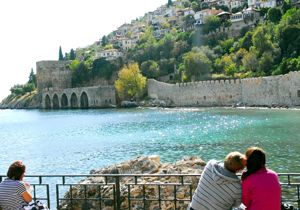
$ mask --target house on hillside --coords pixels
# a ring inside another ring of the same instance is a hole
[[[231,15],[230,20],[232,24],[230,28],[230,29],[233,33],[234,34],[239,33],[241,29],[248,26],[249,27],[253,26],[260,20],[260,16],[259,11],[253,8],[249,8],[245,9],[241,12],[236,13]]]
[[[195,25],[201,25],[205,23],[205,19],[209,17],[210,16],[217,15],[225,11],[214,9],[204,9],[206,10],[202,10],[195,13],[194,17],[195,21]]]
[[[183,16],[195,15],[195,13],[193,9],[191,8],[186,8],[182,10],[183,12]]]
[[[273,8],[277,6],[277,1],[279,0],[248,0],[248,7],[262,8],[266,8],[268,7]]]
[[[230,10],[231,12],[231,9],[236,8],[243,6],[244,2],[245,1],[237,0],[224,0],[222,1],[222,5],[223,5],[227,6]]]
[[[105,58],[107,60],[114,60],[118,58],[123,56],[123,53],[116,49],[109,49],[105,50],[102,50],[98,52],[96,52],[96,58]]]
[[[122,25],[117,29],[116,34],[117,36],[121,36],[122,37],[126,35],[130,30],[132,26],[133,25],[129,24],[126,23]]]
[[[118,41],[118,45],[122,48],[121,49],[126,51],[136,46],[136,42],[135,39],[123,37],[124,38],[120,38]]]

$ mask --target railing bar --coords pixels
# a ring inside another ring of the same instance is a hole
[[[57,202],[56,200],[57,204],[56,202],[57,209],[59,209],[59,186],[57,183],[56,188],[56,198]]]
[[[34,196],[33,197],[35,201],[36,199],[36,187],[37,186],[33,185],[33,192]]]
[[[130,189],[130,185],[127,185],[128,189],[128,209],[130,210],[131,208],[131,200],[130,195],[131,197]]]
[[[177,206],[177,201],[176,203],[177,199],[177,195],[176,197],[177,192],[176,185],[174,187],[174,202],[175,210],[176,210]]]
[[[49,184],[48,183],[46,186],[47,200],[47,204],[50,210],[51,207],[50,200]]]
[[[72,185],[70,185],[70,190],[69,188],[70,194],[71,209],[72,207],[73,209],[73,202],[72,189]]]
[[[146,188],[144,184],[143,187],[143,209],[146,210]]]
[[[87,191],[87,187],[88,186],[84,185],[84,198],[85,208],[87,205],[87,197],[86,195]]]
[[[114,203],[113,201],[114,205],[114,209],[117,210],[116,201],[115,194],[116,194],[115,190],[116,191],[115,187],[117,186],[113,185],[113,195]]]
[[[297,198],[298,206],[298,210],[300,207],[300,198],[299,185],[297,185],[297,196],[298,200]]]
[[[99,205],[99,210],[103,209],[102,208],[102,197],[101,190],[101,186],[98,186],[98,191],[100,200],[99,198],[99,203],[100,201]]]
[[[193,193],[192,189],[192,185],[189,185],[190,189],[190,201],[192,201],[192,197]]]
[[[39,176],[39,184],[42,184],[42,176]]]
[[[162,186],[158,185],[158,193],[159,205],[159,209],[161,209],[161,187]]]

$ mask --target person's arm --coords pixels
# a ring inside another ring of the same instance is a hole
[[[32,201],[32,197],[30,193],[27,191],[26,191],[22,193],[23,198],[25,202],[30,203]]]
[[[20,182],[19,182],[17,190],[17,193],[23,197],[24,201],[28,203],[32,201],[32,197],[29,191],[30,187],[30,184],[27,182],[22,182],[24,181]]]
[[[243,181],[242,182],[242,203],[247,207],[249,207],[251,202],[251,196],[249,186],[249,180],[245,180]]]

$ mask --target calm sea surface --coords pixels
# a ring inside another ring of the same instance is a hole
[[[222,159],[229,152],[235,150],[244,152],[247,147],[255,145],[263,147],[267,152],[267,160],[269,167],[278,172],[300,172],[300,110],[240,109],[209,108],[205,109],[111,109],[89,110],[66,110],[50,111],[28,110],[0,110],[0,174],[5,174],[10,163],[20,158],[27,166],[27,174],[87,174],[90,170],[99,168],[143,155],[160,155],[163,162],[174,162],[185,156],[197,155],[206,160],[213,159]]]

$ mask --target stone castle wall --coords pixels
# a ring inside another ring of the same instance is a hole
[[[223,80],[216,80],[195,82],[171,84],[161,82],[151,79],[148,80],[148,93],[149,97],[168,101],[174,106],[232,106],[233,104],[242,103],[248,106],[300,106],[300,72],[290,72],[289,74],[277,76],[254,78]],[[48,95],[47,104],[53,107],[53,105],[57,106],[56,98],[59,99],[59,108],[61,108],[61,99],[65,106],[66,97],[70,108],[71,101],[71,94],[74,93],[78,99],[78,108],[80,108],[80,98],[83,92],[87,95],[89,107],[95,108],[100,107],[104,107],[116,104],[116,95],[113,85],[109,85],[99,84],[92,87],[71,88],[71,72],[69,68],[70,61],[41,61],[37,63],[37,84],[39,93],[42,93],[42,107],[46,107],[46,94]]]
[[[41,61],[36,63],[37,71],[37,85],[38,91],[42,96],[41,107],[44,108],[93,108],[110,107],[116,105],[116,98],[115,89],[113,85],[109,85],[103,81],[99,84],[94,84],[96,82],[94,81],[93,86],[82,87],[76,88],[72,88],[71,80],[72,78],[72,73],[69,67],[70,61]]]
[[[195,82],[171,84],[164,83],[151,79],[148,80],[148,93],[149,97],[167,101],[171,101],[173,106],[230,106],[237,103],[242,103],[251,106],[270,106],[274,105],[285,106],[300,106],[300,72],[291,72],[288,74],[279,76],[275,76],[256,78],[250,78],[238,80],[231,80],[209,81]]]
[[[69,68],[69,65],[71,61],[40,61],[36,63],[37,90],[40,92],[45,89],[50,88],[57,88],[62,89],[67,88],[71,88],[71,72]]]

